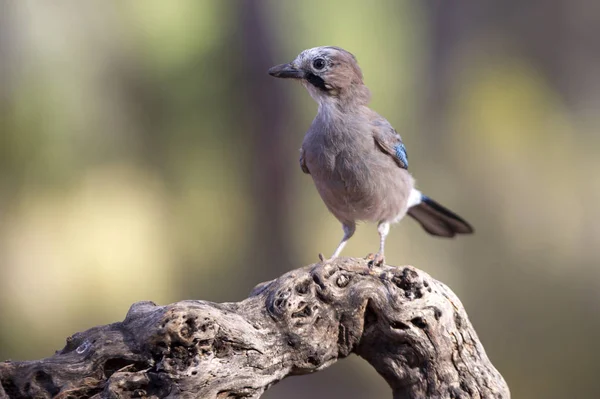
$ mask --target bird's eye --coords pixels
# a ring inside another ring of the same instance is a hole
[[[315,70],[322,70],[325,66],[325,60],[322,58],[318,58],[313,61],[313,66]]]

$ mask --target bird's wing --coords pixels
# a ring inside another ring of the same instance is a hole
[[[304,154],[304,151],[301,147],[300,152],[300,154],[299,163],[302,171],[306,174],[310,174],[310,172],[307,166],[306,166]]]
[[[400,167],[404,169],[408,169],[408,159],[405,146],[402,141],[401,137],[386,120],[377,120],[373,122],[373,135],[376,145],[385,153],[391,156],[398,165]]]

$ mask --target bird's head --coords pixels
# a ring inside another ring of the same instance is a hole
[[[370,94],[363,82],[363,75],[355,57],[349,52],[338,47],[324,46],[304,50],[292,62],[275,66],[269,69],[269,74],[274,77],[296,79],[301,81],[315,100],[320,103],[328,101],[337,101],[345,103],[364,103],[368,102]]]

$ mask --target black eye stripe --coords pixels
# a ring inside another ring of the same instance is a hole
[[[324,91],[328,91],[328,90],[323,79],[315,74],[309,73],[306,76],[306,80],[311,84],[316,87]]]

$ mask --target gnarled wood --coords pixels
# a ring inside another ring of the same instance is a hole
[[[397,398],[510,398],[509,390],[502,377],[489,361],[461,303],[448,287],[421,271],[410,266],[369,268],[366,260],[344,258],[329,264],[316,264],[292,271],[275,280],[258,285],[247,299],[238,303],[215,303],[188,300],[160,307],[151,302],[139,302],[132,306],[123,322],[93,328],[69,337],[64,348],[51,357],[38,361],[0,363],[0,398],[89,398],[179,397],[200,398],[257,398],[272,385],[288,376],[318,371],[353,353],[365,358],[388,382]]]

